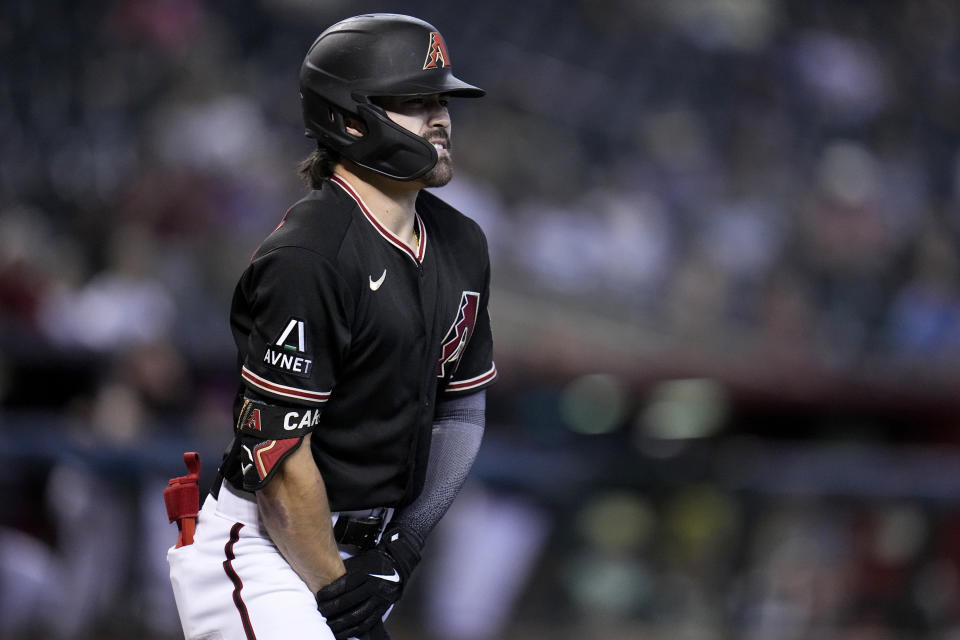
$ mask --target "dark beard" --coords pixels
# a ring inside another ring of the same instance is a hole
[[[444,158],[439,158],[434,167],[419,179],[425,187],[441,187],[449,183],[453,176],[452,162],[449,156]]]

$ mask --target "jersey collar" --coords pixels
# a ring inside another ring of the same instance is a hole
[[[419,229],[419,245],[416,252],[412,249],[379,222],[366,205],[359,194],[347,180],[340,175],[334,174],[329,180],[344,190],[356,203],[366,219],[383,238],[410,257],[417,264],[422,263],[425,253],[427,242],[427,234],[426,229],[418,213],[415,214],[415,223]]]

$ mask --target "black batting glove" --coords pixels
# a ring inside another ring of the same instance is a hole
[[[424,542],[420,535],[404,525],[395,525],[388,528],[383,534],[376,548],[387,554],[393,561],[401,577],[401,584],[405,586],[410,577],[420,560]]]
[[[386,630],[382,622],[377,624],[368,632],[364,635],[358,637],[358,640],[392,640],[389,634]]]
[[[402,594],[401,577],[391,559],[376,547],[345,560],[346,574],[317,592],[318,609],[326,618],[328,626],[338,640],[361,636],[381,621],[383,616]]]
[[[394,527],[383,534],[378,545],[345,560],[346,574],[317,592],[318,609],[326,618],[328,626],[338,640],[361,636],[379,623],[390,608],[400,599],[404,586],[419,560],[423,542],[418,535],[403,527]]]

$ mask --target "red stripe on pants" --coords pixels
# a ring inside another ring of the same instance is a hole
[[[249,617],[248,611],[242,597],[241,593],[243,586],[242,581],[232,565],[232,561],[236,559],[234,552],[234,545],[239,539],[239,533],[244,525],[241,523],[235,523],[231,529],[229,542],[225,546],[225,553],[226,559],[223,563],[225,573],[234,585],[234,590],[232,596],[241,618],[242,625],[244,629],[247,640],[256,640],[256,636],[253,630]]]

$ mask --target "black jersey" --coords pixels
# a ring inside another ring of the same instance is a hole
[[[406,504],[417,496],[423,483],[436,401],[444,394],[467,394],[488,386],[496,376],[487,308],[490,276],[486,238],[477,224],[430,193],[422,190],[415,205],[419,245],[416,253],[377,222],[354,189],[337,175],[292,207],[255,254],[236,287],[231,314],[232,331],[238,348],[241,379],[234,417],[239,425],[245,396],[278,408],[285,429],[310,428],[313,456],[325,482],[333,511]],[[220,471],[238,488],[244,485],[243,461],[236,443]]]

